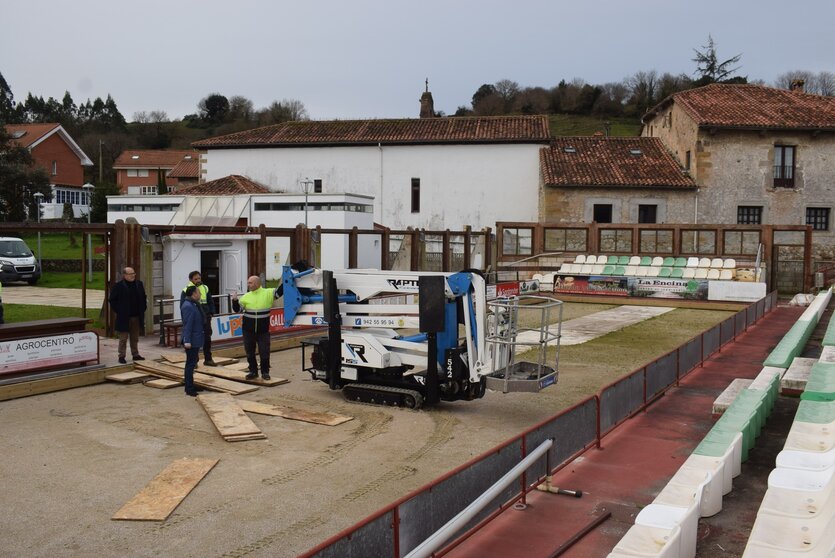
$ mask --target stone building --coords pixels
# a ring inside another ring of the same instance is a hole
[[[658,138],[595,137],[565,137],[554,139],[548,147],[541,150],[542,187],[540,191],[540,221],[550,223],[693,223],[696,209],[696,186]]]
[[[650,110],[643,118],[643,136],[661,139],[696,184],[697,219],[701,223],[738,224],[812,225],[815,257],[824,260],[835,260],[835,234],[832,215],[835,195],[835,98],[803,93],[801,81],[791,91],[755,85],[714,84],[672,95]]]

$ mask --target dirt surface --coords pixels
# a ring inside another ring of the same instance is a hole
[[[267,436],[268,440],[231,443],[222,440],[200,405],[177,389],[160,390],[138,385],[105,384],[0,403],[0,444],[3,448],[0,522],[3,526],[3,556],[294,556],[420,486],[582,398],[647,361],[666,352],[730,314],[723,312],[677,310],[582,345],[562,349],[560,384],[539,394],[488,394],[481,401],[444,403],[430,410],[414,411],[349,403],[301,370],[299,349],[272,354],[273,375],[291,379],[290,384],[256,391],[238,398],[350,415],[355,419],[333,428],[259,415],[249,415]],[[183,457],[219,458],[219,463],[164,523],[111,521],[110,517],[173,460]]]

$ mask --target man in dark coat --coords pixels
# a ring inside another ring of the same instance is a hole
[[[193,376],[198,360],[199,353],[204,341],[204,314],[200,307],[201,293],[197,286],[192,285],[187,287],[184,292],[186,296],[182,303],[181,312],[183,325],[182,332],[182,339],[186,354],[184,373],[185,393],[189,396],[196,396],[201,389],[194,386]]]
[[[119,343],[118,354],[120,363],[126,364],[126,346],[129,338],[133,361],[145,360],[139,353],[138,344],[138,339],[140,332],[144,333],[144,315],[147,308],[147,299],[143,284],[140,280],[136,280],[136,271],[130,267],[125,267],[122,274],[124,278],[113,286],[108,299],[112,310],[116,315],[115,329],[119,336]]]

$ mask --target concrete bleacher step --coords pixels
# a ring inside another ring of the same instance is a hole
[[[821,354],[819,358],[819,362],[824,363],[831,364],[835,364],[835,346],[824,346],[822,349]],[[835,316],[835,313],[832,315]]]
[[[812,367],[818,359],[801,357],[795,357],[791,362],[791,364],[781,379],[780,390],[783,395],[800,395],[805,389]]]
[[[742,391],[742,390],[746,389],[752,384],[753,380],[749,379],[735,378],[728,386],[715,400],[712,407],[712,413],[715,415],[720,415],[724,413]]]

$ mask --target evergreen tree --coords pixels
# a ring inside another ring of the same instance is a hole
[[[157,195],[163,195],[168,193],[165,177],[165,172],[162,168],[158,168],[158,176]]]
[[[44,194],[44,199],[49,199],[51,194],[49,184],[49,177],[43,169],[34,166],[34,161],[29,150],[13,141],[4,126],[0,126],[0,220],[11,222],[22,222],[29,216],[36,216],[37,204],[34,195],[37,191]]]
[[[696,85],[699,86],[720,82],[727,82],[732,76],[741,66],[733,67],[741,58],[741,53],[722,62],[720,62],[717,54],[716,47],[711,35],[709,35],[708,44],[703,46],[702,50],[694,49],[696,56],[692,61],[696,62],[697,66],[695,74],[697,76]],[[745,83],[748,79],[742,78]],[[733,78],[738,80],[741,78]]]

